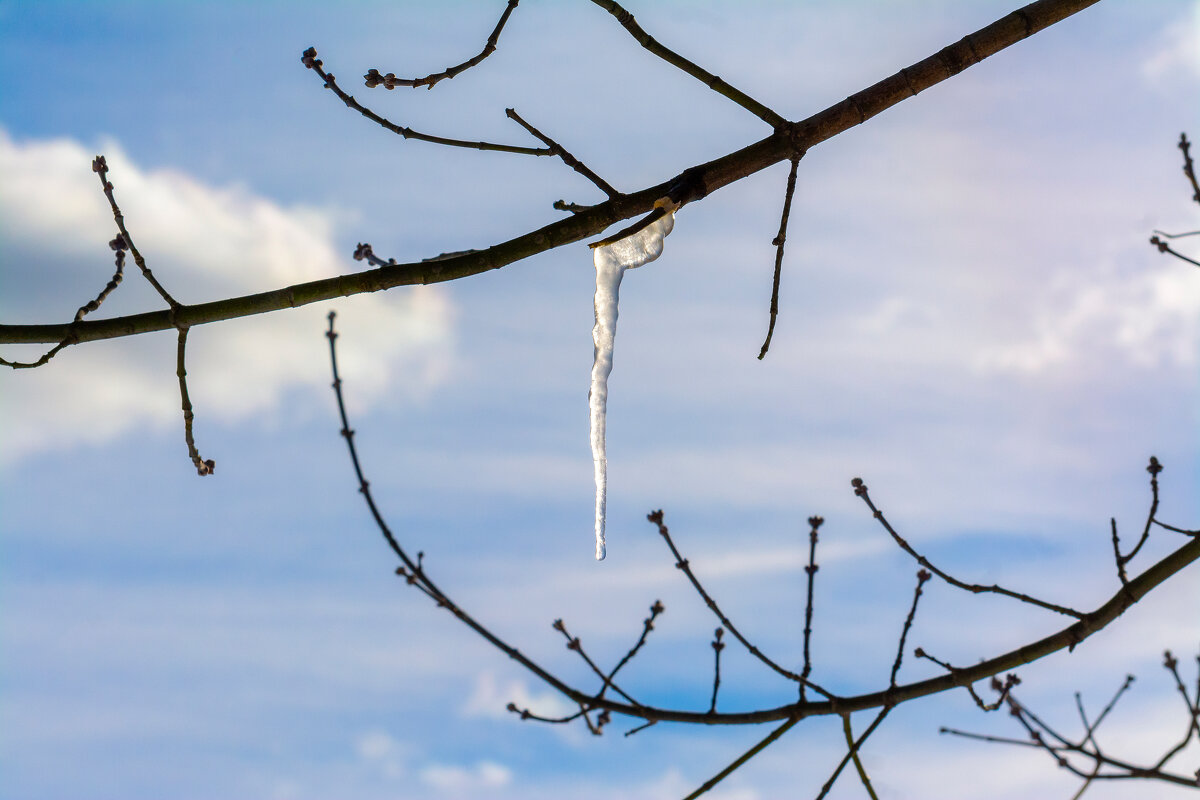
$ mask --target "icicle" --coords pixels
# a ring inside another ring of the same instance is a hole
[[[595,524],[596,560],[602,560],[605,556],[606,493],[607,489],[606,430],[607,382],[612,368],[620,284],[625,270],[639,267],[656,259],[662,254],[664,238],[671,232],[674,222],[673,215],[678,206],[665,198],[655,205],[665,209],[666,213],[648,226],[622,239],[594,249],[594,261],[596,272],[594,343],[595,348],[589,395],[590,437],[596,486],[595,509]]]

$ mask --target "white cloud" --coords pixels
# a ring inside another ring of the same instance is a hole
[[[350,262],[333,243],[333,211],[280,205],[243,187],[214,187],[179,171],[142,169],[113,142],[102,147],[130,233],[156,276],[180,302],[198,302],[270,289],[347,272]],[[100,288],[112,272],[111,254],[105,245],[116,233],[108,205],[90,168],[93,151],[70,139],[14,141],[0,128],[0,233],[7,256],[6,314],[12,321],[61,322]],[[175,374],[174,331],[130,339],[88,344],[66,350],[46,367],[2,376],[6,411],[20,417],[22,426],[4,431],[3,457],[7,462],[41,449],[107,441],[135,427],[180,425],[181,411]],[[320,305],[195,328],[190,334],[187,367],[201,445],[205,423],[278,413],[288,394],[297,388],[327,392],[328,368],[321,334],[330,305]],[[422,397],[444,377],[453,311],[440,291],[426,287],[340,301],[342,338],[340,357],[343,375],[355,383],[354,401]],[[159,309],[162,302],[148,290],[130,259],[124,283],[97,315]],[[56,296],[42,299],[28,294],[61,266]],[[29,348],[6,348],[8,357],[26,358]],[[40,274],[23,276],[17,266]]]
[[[1035,311],[1034,334],[1017,342],[984,349],[974,363],[983,370],[1040,373],[1078,359],[1090,352],[1105,360],[1114,355],[1139,368],[1164,365],[1189,367],[1195,364],[1200,343],[1200,285],[1193,271],[1172,259],[1165,259],[1149,270],[1135,275],[1097,274],[1093,284],[1080,288],[1078,280],[1061,275],[1044,293],[1042,306]]]
[[[1168,26],[1161,34],[1153,50],[1141,63],[1141,75],[1153,86],[1171,85],[1181,75],[1193,80],[1200,79],[1200,3],[1194,3],[1188,13]]]
[[[446,764],[432,764],[422,769],[419,774],[421,781],[427,785],[446,794],[465,794],[484,789],[493,789],[505,786],[512,781],[512,773],[510,769],[498,763],[484,760],[470,767]]]

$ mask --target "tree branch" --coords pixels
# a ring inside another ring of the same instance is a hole
[[[747,110],[777,130],[785,129],[789,122],[776,112],[680,55],[659,43],[638,25],[633,15],[613,0],[593,0],[594,3],[609,12],[630,34],[640,45],[654,55],[704,83],[709,88]]]
[[[495,51],[498,39],[511,14],[518,4],[519,0],[508,0],[507,5],[494,29],[479,54],[457,65],[447,68],[441,72],[414,79],[396,78],[394,74],[381,75],[377,69],[371,68],[364,77],[366,87],[371,88],[383,84],[388,91],[400,86],[416,88],[422,86],[432,89],[441,80],[450,79],[480,63]]]
[[[693,175],[699,186],[709,193],[755,173],[845,131],[994,54],[1094,4],[1097,0],[1037,0],[909,67],[812,116],[737,151],[692,168]],[[266,292],[195,305],[182,306],[175,315],[180,324],[189,327],[405,285],[428,284],[463,278],[506,266],[536,254],[594,236],[615,223],[649,211],[670,189],[674,179],[582,210],[573,216],[477,252],[432,263],[407,263],[299,284]],[[167,312],[151,312],[98,321],[83,321],[75,332],[79,342],[121,337],[176,327]],[[58,343],[68,334],[69,324],[27,325],[0,325],[0,343]]]

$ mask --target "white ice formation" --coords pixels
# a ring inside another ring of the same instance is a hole
[[[673,228],[676,204],[661,200],[658,205],[667,211],[664,215],[645,228],[622,239],[594,249],[594,262],[596,271],[594,343],[594,357],[589,394],[590,436],[596,486],[595,507],[595,528],[596,560],[605,558],[606,493],[607,489],[606,428],[607,383],[613,362],[613,352],[618,312],[619,289],[624,272],[655,260],[661,255],[665,238]]]

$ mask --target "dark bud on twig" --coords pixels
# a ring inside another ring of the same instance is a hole
[[[118,233],[116,237],[108,243],[111,250],[118,252],[128,249],[128,246],[124,238],[123,234]]]
[[[107,171],[106,158],[102,155],[97,155],[93,161],[92,166],[93,172],[98,173],[103,173]]]
[[[1149,464],[1146,469],[1152,476],[1156,476],[1163,471],[1164,468],[1155,456],[1151,456],[1149,460]]]
[[[1164,667],[1173,671],[1176,669],[1178,662],[1176,658],[1172,655],[1171,651],[1168,650],[1164,652]]]
[[[321,66],[322,62],[316,58],[317,52],[314,47],[310,47],[303,51],[301,60],[305,67],[311,69],[317,66]]]
[[[861,497],[866,493],[867,489],[862,479],[858,477],[852,478],[851,485],[855,491],[855,495]]]
[[[922,569],[918,571],[917,576],[920,583],[926,582],[930,580],[932,576],[930,572],[926,569]]]
[[[918,658],[925,658],[926,654],[923,648],[917,647],[914,651],[914,656]]]
[[[724,633],[723,627],[716,627],[714,634],[714,640],[712,644],[713,649],[718,652],[722,650],[726,645],[721,641]]]
[[[808,522],[811,528],[816,529],[820,528],[824,521],[823,517],[819,516],[812,516],[808,518]]]
[[[565,631],[565,626],[562,619],[560,618],[555,620],[552,624],[553,629],[561,632]]]
[[[365,85],[369,88],[374,88],[384,81],[377,69],[371,68],[364,76]]]
[[[353,258],[358,261],[370,258],[373,254],[373,247],[368,243],[358,243],[358,244],[353,254]]]
[[[1152,236],[1149,241],[1152,245],[1156,246],[1160,253],[1166,252],[1169,248],[1168,244],[1157,236]]]

